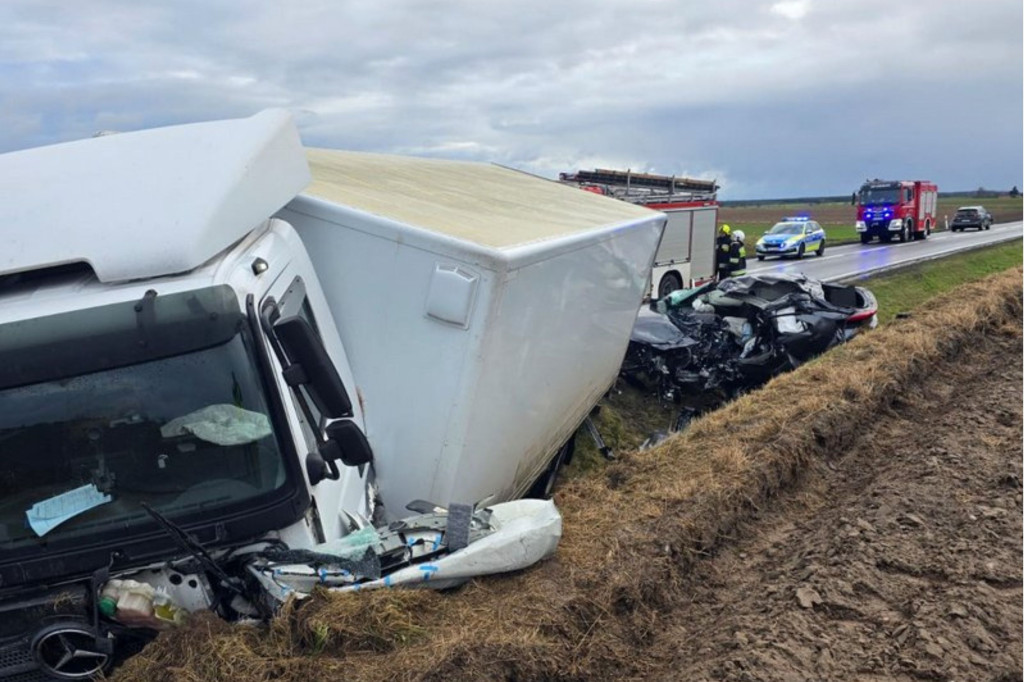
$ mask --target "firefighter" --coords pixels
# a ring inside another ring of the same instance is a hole
[[[732,233],[732,241],[729,246],[728,267],[729,269],[728,276],[732,277],[746,275],[746,267],[745,235],[742,231],[738,230]]]
[[[724,279],[729,276],[729,257],[730,245],[732,241],[731,228],[728,224],[724,224],[721,229],[716,239],[716,270],[719,280]]]

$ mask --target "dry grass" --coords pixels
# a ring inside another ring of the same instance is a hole
[[[564,536],[556,557],[521,574],[476,581],[453,594],[401,591],[340,595],[321,594],[281,615],[270,628],[231,627],[211,617],[197,618],[186,627],[163,636],[119,670],[119,680],[450,680],[455,679],[578,680],[645,675],[644,650],[672,616],[673,609],[687,600],[686,579],[694,562],[716,550],[742,524],[798,480],[811,462],[841,454],[855,441],[862,424],[881,411],[897,409],[897,399],[935,365],[956,358],[979,335],[1021,328],[1022,270],[1018,269],[954,291],[926,311],[868,334],[693,423],[689,429],[650,451],[623,453],[619,461],[590,476],[569,482],[555,497],[564,516]]]

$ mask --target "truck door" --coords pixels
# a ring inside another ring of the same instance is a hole
[[[284,380],[278,380],[297,442],[296,446],[302,462],[315,508],[313,512],[320,527],[321,541],[337,538],[369,521],[372,503],[367,490],[367,481],[371,475],[369,466],[350,467],[336,461],[337,479],[331,475],[314,482],[310,480],[309,457],[315,457],[327,437],[329,419],[320,413],[315,403],[301,386],[289,388]],[[271,360],[278,377],[282,377],[286,362],[273,330],[275,320],[295,316],[302,318],[317,334],[347,390],[352,397],[354,421],[362,431],[362,418],[352,376],[331,315],[323,298],[317,278],[308,259],[295,258],[260,299],[257,310],[263,330],[273,350]]]
[[[695,286],[713,278],[716,272],[715,251],[715,243],[717,224],[717,206],[694,209],[693,214],[692,244],[691,249],[692,259],[690,276]]]

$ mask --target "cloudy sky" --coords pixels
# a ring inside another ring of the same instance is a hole
[[[0,0],[0,152],[91,136],[97,130],[124,130],[249,115],[269,106],[292,110],[308,145],[497,162],[553,178],[561,171],[601,167],[719,179],[722,199],[769,198],[849,193],[866,177],[935,179],[942,190],[1021,187],[1024,143],[1022,0],[480,0],[87,0]]]

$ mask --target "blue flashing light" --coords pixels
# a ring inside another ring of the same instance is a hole
[[[788,222],[797,222],[806,221],[810,220],[810,216],[805,214],[800,215],[787,217],[783,218],[783,221]]]

